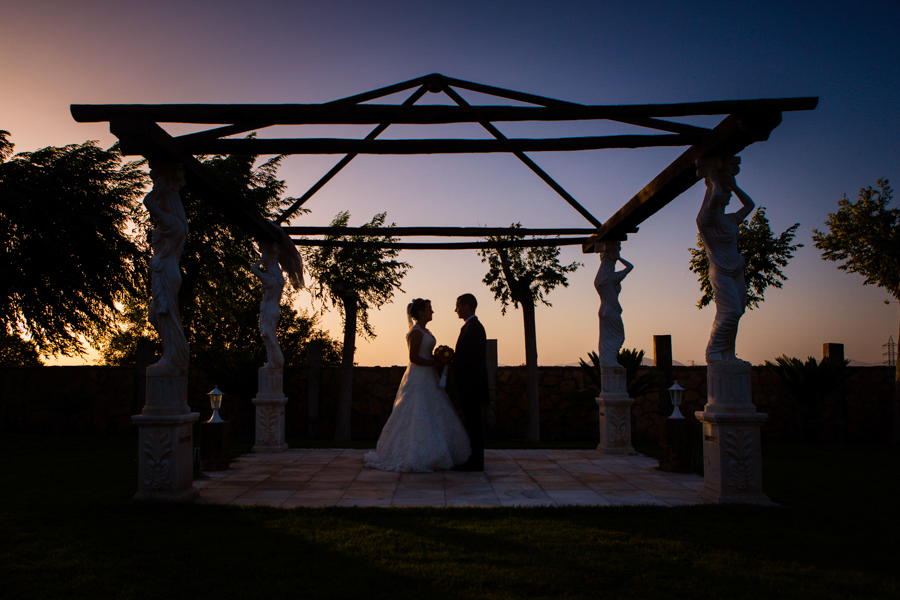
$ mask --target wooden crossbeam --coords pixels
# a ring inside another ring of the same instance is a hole
[[[440,76],[446,85],[508,99],[545,106],[584,106],[578,104],[551,98],[489,86],[457,79]],[[633,117],[629,118],[616,118],[611,120],[629,124],[668,132],[690,134],[702,134],[708,132],[708,129],[691,125],[661,120],[649,117]]]
[[[442,237],[482,237],[518,235],[522,236],[577,235],[584,236],[593,234],[597,230],[586,228],[535,228],[485,227],[434,227],[430,226],[414,227],[342,227],[338,228],[327,226],[281,226],[288,235],[329,235],[366,236],[375,237],[380,236],[403,237],[427,236]]]
[[[663,134],[659,135],[630,135],[537,139],[414,139],[391,140],[323,138],[284,139],[184,139],[184,148],[193,155],[212,154],[274,155],[281,154],[346,154],[355,156],[361,154],[394,155],[431,154],[546,152],[670,146],[687,146],[700,140],[696,135]]]
[[[112,105],[71,105],[70,111],[77,122],[100,122],[129,117],[140,117],[158,123],[163,122],[209,124],[266,123],[285,125],[318,124],[438,124],[472,122],[519,121],[555,121],[674,117],[701,115],[722,115],[759,111],[776,112],[810,110],[817,104],[817,98],[768,99],[662,104],[625,105],[571,105],[526,107],[516,106],[388,105],[366,104],[339,105],[333,104],[254,104],[232,105],[210,104]]]
[[[280,215],[276,221],[279,225],[288,219],[306,202],[320,189],[338,173],[358,155],[357,153],[349,153],[343,158],[288,208]],[[411,96],[404,101],[403,105],[413,105],[427,92],[428,85],[421,85]],[[390,126],[385,123],[377,127],[367,135],[364,141],[374,140]],[[283,151],[276,154],[286,154]]]
[[[603,224],[595,234],[582,246],[585,253],[595,252],[595,244],[602,241],[624,240],[627,234],[636,231],[639,225],[697,182],[695,162],[700,158],[719,155],[733,156],[752,143],[768,139],[769,134],[781,121],[781,112],[765,112],[729,116],[710,132],[703,141],[690,147]]]
[[[585,243],[586,237],[576,239],[549,239],[511,240],[476,242],[447,242],[425,243],[389,242],[368,242],[358,241],[294,239],[294,245],[301,246],[367,248],[386,249],[425,250],[463,250],[516,247],[537,247],[581,245]]]
[[[584,217],[594,226],[600,228],[601,222],[597,219],[548,174],[526,155],[521,151],[515,151],[514,155],[530,169],[543,180],[580,214]],[[503,141],[508,140],[492,123],[485,121],[479,121],[479,124],[498,140]],[[446,87],[443,91],[461,107],[465,108],[470,105],[456,92],[451,87]]]

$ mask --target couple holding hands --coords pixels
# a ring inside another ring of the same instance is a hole
[[[452,469],[462,471],[482,471],[484,462],[484,436],[480,407],[489,400],[486,353],[487,342],[485,330],[475,315],[477,302],[473,294],[464,294],[457,299],[455,312],[464,323],[449,365],[453,368],[459,400],[465,422],[465,428],[439,381],[438,367],[443,363],[434,356],[436,339],[426,327],[434,313],[429,299],[414,299],[407,307],[410,329],[407,335],[410,363],[401,381],[390,416],[379,438],[375,451],[366,453],[364,459],[366,467],[403,472],[426,472],[438,469]]]

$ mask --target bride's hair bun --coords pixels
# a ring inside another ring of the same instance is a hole
[[[419,313],[422,308],[424,308],[425,304],[431,301],[427,299],[418,298],[414,298],[407,308],[407,312],[409,316],[413,319],[417,319]]]

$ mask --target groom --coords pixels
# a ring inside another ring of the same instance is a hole
[[[465,321],[458,339],[454,356],[452,360],[458,392],[459,399],[471,445],[472,454],[466,462],[457,466],[454,470],[467,471],[483,471],[484,461],[484,435],[481,412],[481,405],[489,403],[489,393],[486,354],[487,344],[485,329],[474,314],[478,303],[473,294],[463,294],[457,300],[455,310],[460,319]]]

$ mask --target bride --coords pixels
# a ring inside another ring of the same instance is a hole
[[[466,461],[471,453],[469,440],[462,424],[446,393],[438,384],[437,363],[431,356],[437,340],[424,326],[432,319],[433,309],[428,299],[415,299],[407,307],[410,330],[407,336],[410,362],[400,384],[390,416],[378,440],[376,450],[365,454],[365,466],[379,469],[406,472],[427,472],[437,469],[449,469]]]

